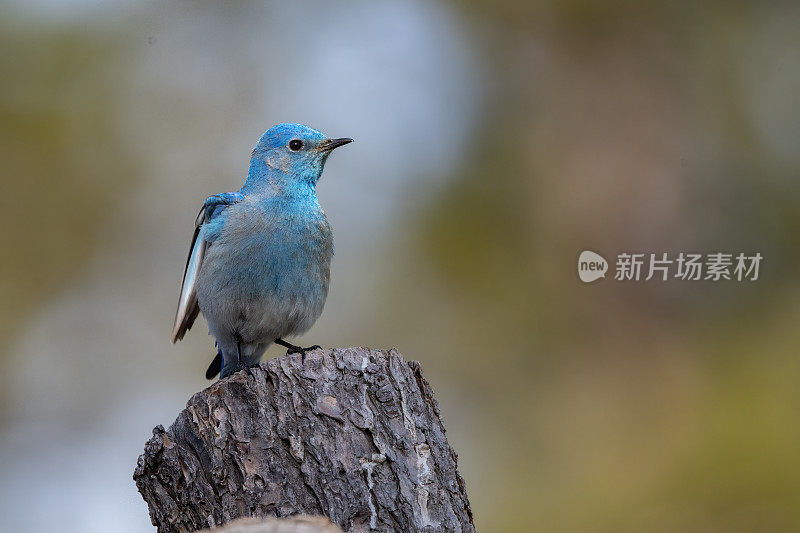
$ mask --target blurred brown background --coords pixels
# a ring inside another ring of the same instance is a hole
[[[800,315],[798,274],[800,215],[800,6],[795,2],[480,1],[176,2],[19,0],[0,2],[0,156],[3,166],[0,349],[0,515],[9,531],[151,531],[146,508],[129,476],[153,425],[169,423],[191,394],[201,388],[214,345],[202,322],[176,347],[168,340],[194,215],[206,195],[239,188],[247,169],[250,149],[264,130],[280,121],[304,122],[335,136],[351,136],[356,143],[332,157],[318,191],[336,234],[337,253],[327,310],[304,344],[396,346],[410,359],[419,359],[436,389],[481,532],[739,532],[800,530]],[[610,278],[585,286],[576,277],[576,258],[583,249],[597,250],[611,260],[620,252],[759,252],[765,257],[758,282],[617,282]]]

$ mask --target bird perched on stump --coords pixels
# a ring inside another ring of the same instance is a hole
[[[256,365],[267,348],[274,342],[288,348],[287,353],[303,353],[318,346],[303,348],[287,343],[284,338],[306,332],[321,314],[328,293],[333,246],[332,231],[316,195],[316,186],[331,150],[353,141],[348,138],[329,138],[317,130],[301,124],[279,124],[265,132],[253,150],[247,179],[239,191],[216,194],[206,199],[196,220],[194,234],[185,270],[172,337],[173,343],[183,338],[201,311],[207,320],[210,332],[215,338],[218,351],[205,376],[211,380],[218,372],[223,378],[238,370]]]

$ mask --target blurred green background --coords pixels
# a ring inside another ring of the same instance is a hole
[[[180,345],[169,345],[169,334],[194,216],[205,196],[238,188],[247,170],[249,151],[265,128],[282,121],[302,122],[357,142],[331,158],[318,192],[337,236],[331,295],[322,318],[302,342],[398,348],[409,359],[418,359],[437,392],[481,532],[735,532],[800,530],[800,288],[796,279],[800,246],[800,5],[795,2],[472,1],[232,2],[18,0],[0,2],[0,154],[3,176],[0,278],[0,359],[0,517],[12,531],[151,531],[147,511],[131,480],[132,470],[153,425],[169,424],[191,394],[206,385],[202,376],[214,348],[201,321]],[[576,277],[576,258],[586,248],[612,259],[620,252],[760,252],[764,258],[758,282],[618,282],[610,278],[585,286]]]

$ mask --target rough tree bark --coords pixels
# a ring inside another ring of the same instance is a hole
[[[298,353],[266,361],[258,368],[239,372],[194,395],[168,431],[156,426],[133,475],[140,492],[149,505],[151,519],[161,533],[192,531],[219,525],[239,517],[254,516],[325,515],[347,532],[475,532],[464,482],[457,470],[457,456],[448,444],[436,400],[416,361],[406,363],[398,352],[348,348],[309,352],[304,361]]]

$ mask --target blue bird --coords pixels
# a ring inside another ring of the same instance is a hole
[[[183,338],[201,311],[206,319],[210,332],[215,337],[218,351],[205,376],[210,380],[219,372],[222,379],[240,369],[256,365],[269,345],[274,342],[288,348],[287,353],[302,353],[320,346],[301,348],[285,341],[283,337],[299,335],[307,331],[320,316],[328,293],[333,246],[332,231],[316,195],[316,186],[331,150],[353,141],[348,138],[330,138],[304,124],[278,124],[264,133],[253,150],[247,179],[239,191],[216,194],[206,199],[195,222],[195,230],[185,270],[172,336],[173,343]]]

